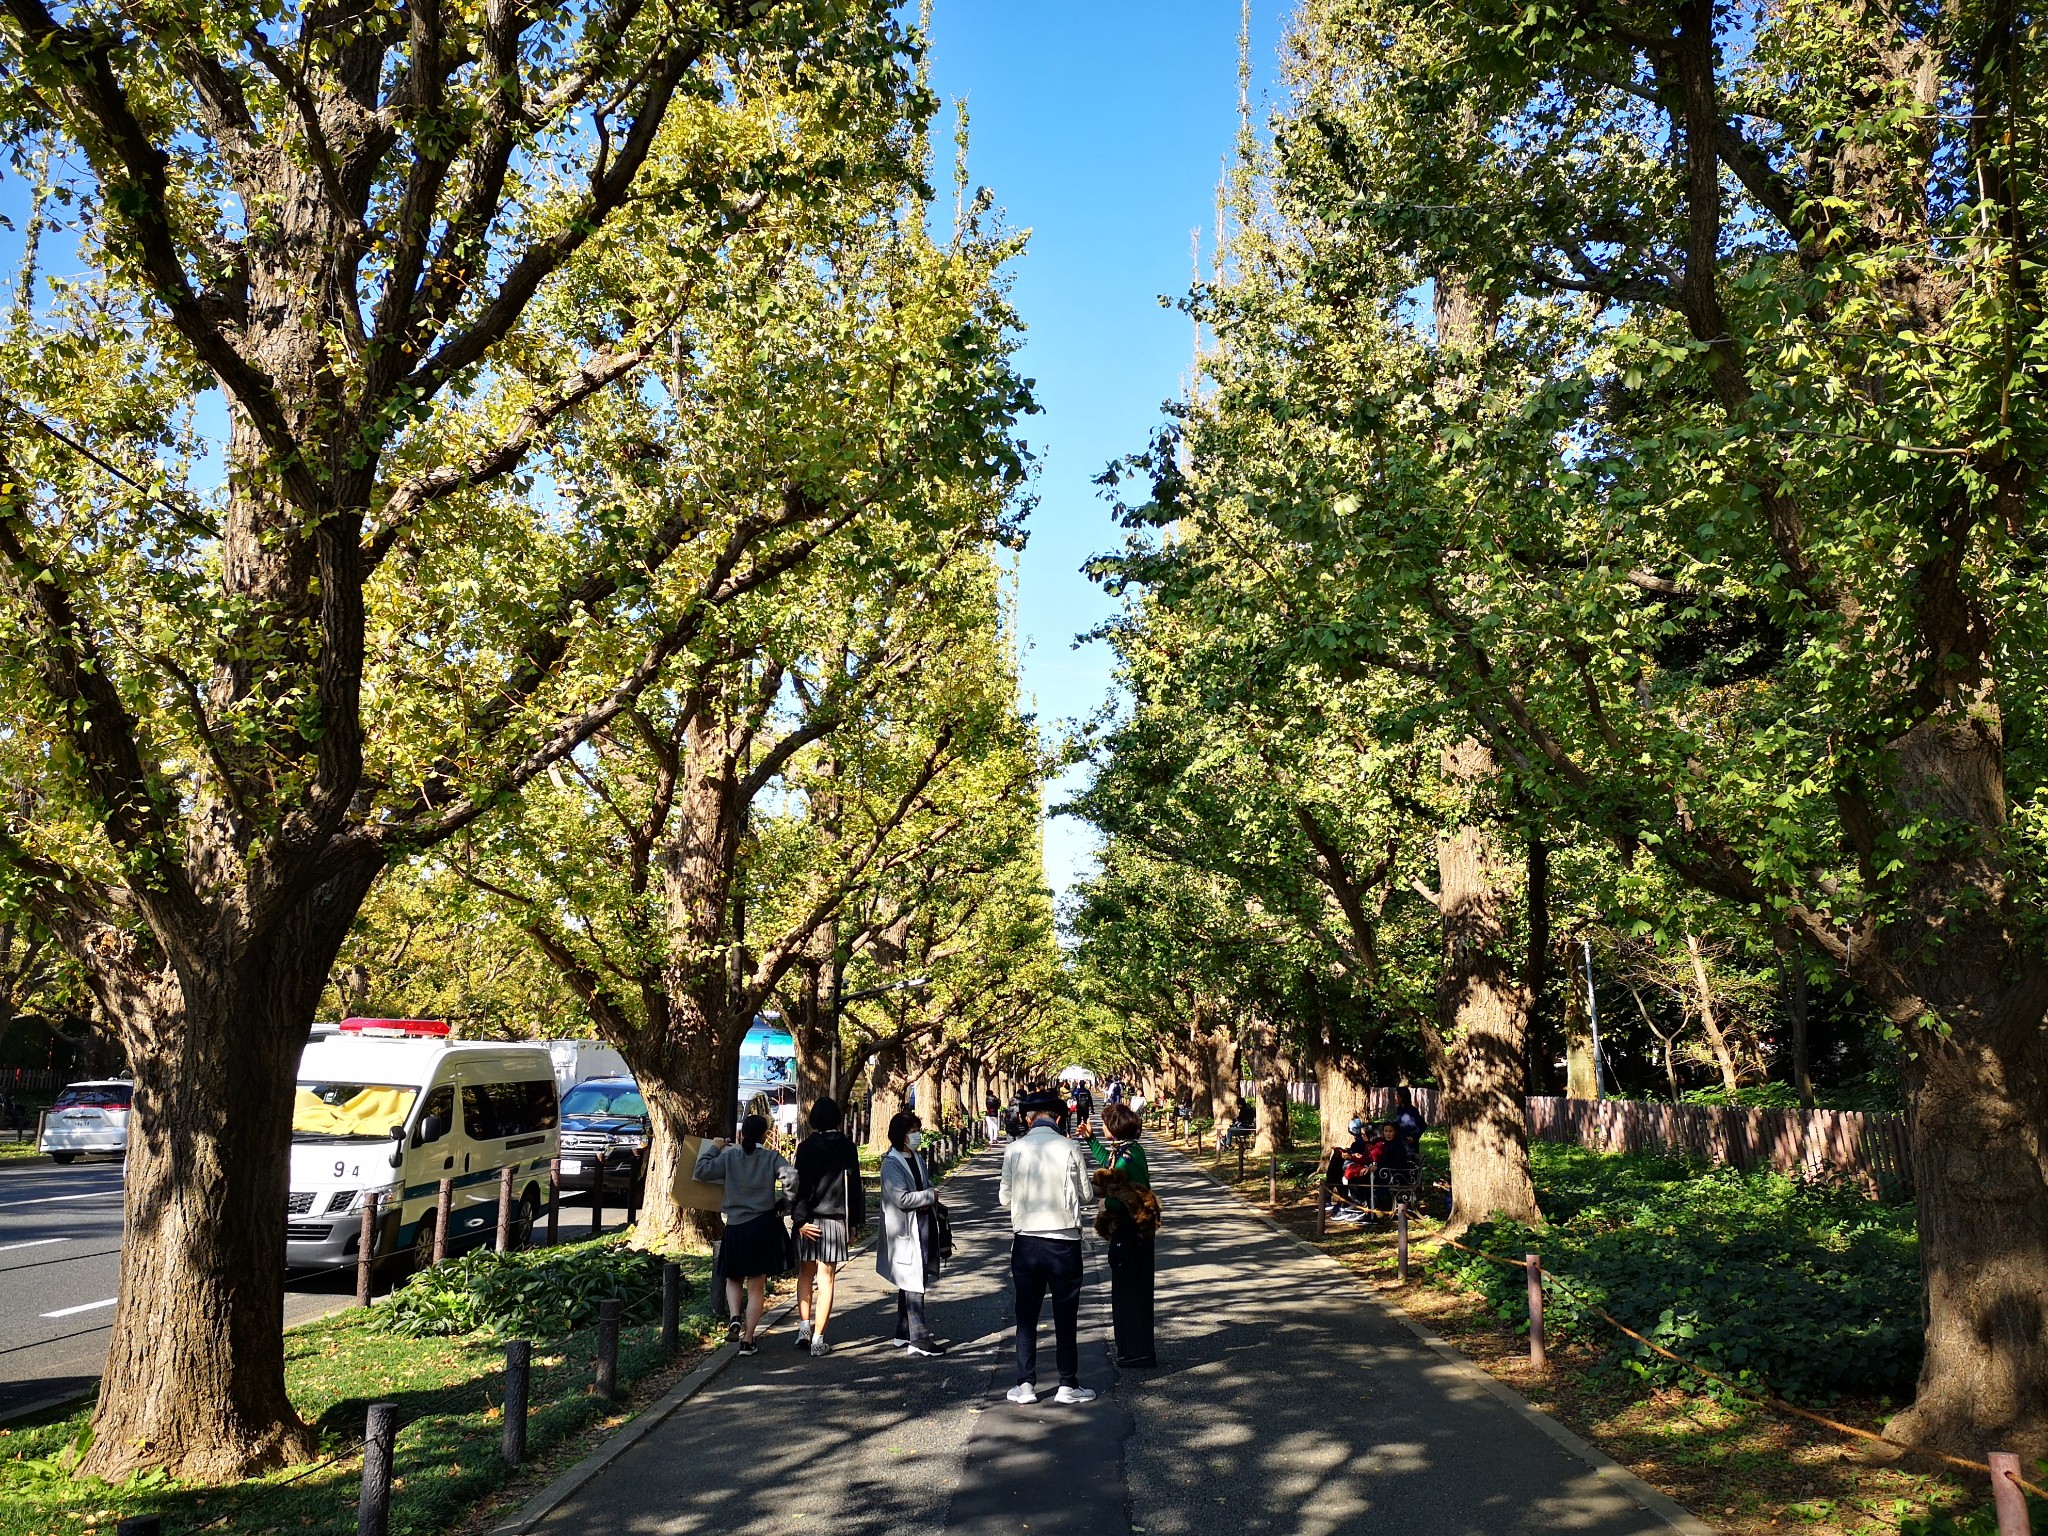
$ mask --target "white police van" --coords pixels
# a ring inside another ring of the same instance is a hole
[[[302,1055],[294,1104],[285,1261],[294,1268],[355,1264],[360,1243],[362,1210],[370,1191],[382,1197],[372,1256],[381,1259],[408,1254],[419,1264],[431,1258],[439,1183],[453,1181],[448,1246],[495,1235],[503,1169],[514,1169],[512,1232],[515,1246],[523,1246],[547,1199],[549,1163],[557,1152],[559,1107],[553,1062],[541,1046],[450,1041],[443,1021],[347,1019],[334,1033],[311,1040]]]

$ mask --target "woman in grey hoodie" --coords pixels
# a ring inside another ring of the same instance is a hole
[[[788,1269],[788,1235],[776,1206],[783,1190],[794,1182],[794,1169],[780,1153],[763,1145],[769,1126],[764,1116],[748,1115],[742,1125],[740,1144],[728,1145],[721,1137],[703,1145],[694,1167],[695,1179],[724,1185],[722,1208],[726,1229],[719,1255],[731,1316],[727,1337],[740,1336],[742,1356],[758,1353],[754,1335],[765,1306],[766,1278]]]

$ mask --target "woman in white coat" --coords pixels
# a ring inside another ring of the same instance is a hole
[[[936,1270],[937,1238],[934,1210],[938,1198],[918,1149],[922,1142],[921,1120],[908,1110],[894,1115],[886,1129],[891,1150],[883,1157],[880,1170],[882,1231],[877,1250],[878,1276],[898,1289],[897,1345],[920,1357],[944,1355],[944,1346],[932,1335],[925,1315],[924,1294]]]

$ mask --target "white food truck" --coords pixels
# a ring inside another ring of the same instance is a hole
[[[313,1039],[302,1055],[294,1104],[286,1262],[297,1269],[356,1263],[363,1206],[372,1190],[382,1198],[372,1255],[430,1259],[440,1181],[453,1185],[448,1246],[495,1234],[503,1168],[514,1168],[514,1246],[523,1246],[547,1198],[549,1163],[557,1152],[559,1108],[553,1061],[542,1046],[450,1041],[442,1021],[347,1019],[332,1036]]]

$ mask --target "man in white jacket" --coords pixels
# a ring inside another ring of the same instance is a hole
[[[1032,1105],[1030,1131],[1005,1150],[998,1200],[1010,1211],[1013,1229],[1012,1269],[1016,1303],[1017,1384],[1008,1394],[1009,1400],[1022,1404],[1036,1403],[1037,1327],[1045,1295],[1051,1293],[1056,1340],[1056,1361],[1060,1382],[1055,1401],[1065,1404],[1090,1402],[1098,1394],[1078,1382],[1078,1315],[1082,1273],[1083,1212],[1091,1187],[1079,1143],[1061,1134],[1055,1109]]]

